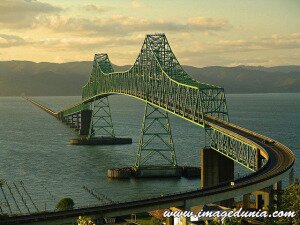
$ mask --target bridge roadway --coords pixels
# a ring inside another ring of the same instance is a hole
[[[286,177],[294,163],[294,155],[290,149],[278,142],[262,135],[211,116],[205,116],[204,120],[207,125],[243,140],[256,146],[260,150],[260,154],[267,159],[267,163],[257,171],[249,175],[234,181],[233,187],[230,181],[222,183],[213,187],[189,191],[182,193],[167,194],[163,196],[127,202],[117,202],[104,205],[80,208],[64,211],[52,211],[28,215],[20,215],[1,220],[0,224],[56,224],[62,221],[71,221],[81,215],[96,216],[104,216],[105,217],[125,215],[172,207],[182,207],[189,210],[192,206],[214,202],[242,195],[270,186]],[[35,104],[52,115],[57,116],[55,112],[39,104]]]

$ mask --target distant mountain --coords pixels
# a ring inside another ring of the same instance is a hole
[[[205,83],[209,83],[217,85],[223,87],[227,93],[285,93],[289,92],[292,93],[296,92],[300,92],[300,71],[290,71],[286,68],[274,67],[269,68],[261,67],[258,68],[254,67],[243,67],[239,66],[235,67],[224,67],[216,66],[200,68],[197,68],[189,66],[184,66],[184,68],[188,74],[189,74],[195,79]],[[300,69],[300,66],[294,66],[297,67]],[[271,70],[274,68],[274,71]]]
[[[237,67],[239,67],[248,69],[253,70],[255,70],[267,72],[281,72],[285,73],[294,72],[300,72],[300,66],[295,65],[283,66],[268,67],[258,66],[247,66],[241,65]]]
[[[22,94],[38,96],[65,95],[80,95],[82,86],[86,83],[91,72],[92,62],[88,61],[64,63],[60,64],[56,63],[38,63],[27,61],[0,61],[0,96],[17,96]],[[281,92],[300,92],[300,66],[296,66],[260,67],[239,66],[235,67],[224,67],[216,66],[200,68],[189,66],[182,67],[195,79],[201,82],[214,84],[225,88],[226,93],[258,93]],[[131,65],[121,66],[114,65],[115,71],[120,71],[129,69]]]
[[[59,64],[53,63],[38,63],[23,61],[9,61],[7,62],[0,62],[0,96],[4,96],[19,95],[23,93],[30,95],[79,95],[81,87],[87,80],[92,63],[90,62],[79,62]]]

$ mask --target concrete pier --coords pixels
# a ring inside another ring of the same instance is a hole
[[[127,144],[131,144],[132,142],[132,138],[122,138],[114,137],[116,138],[108,137],[94,137],[90,138],[84,137],[77,137],[79,138],[71,139],[70,139],[69,143],[72,145],[116,145]]]
[[[248,194],[244,194],[243,196],[242,203],[242,207],[245,211],[246,210],[250,208],[250,198],[251,194],[249,192]]]
[[[135,176],[138,177],[178,177],[178,178],[182,176],[182,169],[181,167],[165,166],[162,166],[158,167],[148,167],[138,168],[134,168]]]
[[[201,188],[205,188],[215,186],[223,182],[234,180],[234,161],[230,159],[218,152],[210,148],[204,148],[200,151],[201,169]],[[228,199],[218,203],[219,204],[225,206],[232,206],[234,203],[234,199]]]
[[[203,148],[200,153],[201,167],[201,188],[214,186],[219,184],[220,183],[235,179],[234,178],[234,164],[233,160],[232,160],[212,149],[208,148]]]
[[[131,167],[127,167],[125,168],[121,168],[109,169],[107,172],[107,177],[110,178],[125,179],[129,178],[134,177],[134,172],[132,168]]]
[[[80,113],[81,122],[81,126],[79,132],[80,135],[87,135],[89,134],[91,121],[92,115],[92,110],[82,110]]]
[[[168,166],[159,166],[155,167],[154,166],[150,167],[146,167],[140,168],[131,167],[117,168],[109,169],[107,173],[108,178],[124,179],[125,178],[153,178],[158,177],[163,178],[170,177],[177,178],[184,177],[192,179],[200,179],[200,168],[198,167],[184,167],[176,166],[178,167]]]

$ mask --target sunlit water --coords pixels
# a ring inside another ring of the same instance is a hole
[[[70,197],[75,200],[76,207],[102,203],[84,190],[83,186],[93,189],[98,193],[103,194],[114,201],[125,201],[160,195],[166,193],[185,191],[199,188],[200,180],[176,179],[109,180],[106,176],[108,168],[128,166],[134,164],[141,124],[144,108],[144,103],[132,98],[121,96],[111,96],[110,101],[112,115],[117,136],[133,137],[133,144],[116,146],[70,146],[67,141],[76,136],[75,132],[48,114],[21,98],[11,97],[0,98],[0,169],[0,179],[6,179],[16,199],[20,202],[21,198],[14,186],[15,183],[30,210],[35,210],[19,181],[23,181],[25,187],[39,209],[54,209],[56,203],[63,197]],[[299,159],[300,142],[299,138],[300,128],[300,94],[253,94],[249,95],[227,95],[227,100],[231,122],[266,135],[279,141],[291,148]],[[177,117],[171,115],[171,123],[178,161],[180,165],[188,165],[199,166],[200,159],[199,154],[200,148],[204,146],[204,134],[201,128]],[[51,108],[58,110],[80,100],[80,97],[35,97],[40,102],[46,104]],[[18,212],[7,186],[4,186],[4,190],[14,212]],[[4,211],[8,212],[3,195],[0,189],[0,205]],[[298,178],[300,164],[296,161],[295,171]],[[21,202],[19,206],[22,212],[26,212],[26,206]],[[246,170],[236,167],[236,173],[243,174]]]

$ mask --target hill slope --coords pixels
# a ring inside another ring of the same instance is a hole
[[[26,61],[0,61],[0,96],[17,96],[22,94],[39,96],[38,95],[48,96],[55,95],[80,95],[82,86],[87,82],[93,63],[88,61],[64,63],[60,64],[54,63],[37,63]],[[264,67],[251,67],[247,66],[229,67],[217,67],[219,66],[199,68],[188,66],[183,66],[186,71],[194,78],[202,82],[215,84],[225,88],[226,93],[257,93],[280,92],[300,92],[300,66],[286,66],[266,68]],[[129,68],[131,66],[114,66],[116,71],[121,71]]]

